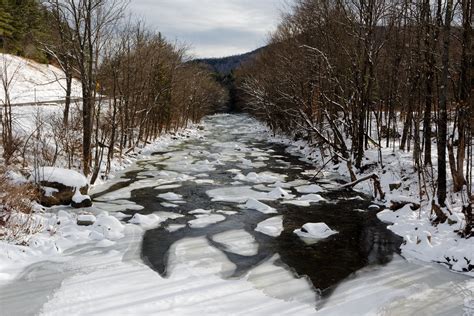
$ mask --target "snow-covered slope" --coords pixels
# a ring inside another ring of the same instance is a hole
[[[51,101],[62,100],[65,96],[65,87],[66,85],[63,71],[55,66],[42,64],[20,57],[7,54],[0,54],[0,76],[11,82],[9,90],[10,100],[13,104]],[[81,97],[81,87],[79,81],[73,79],[72,92],[72,98]],[[0,91],[0,104],[3,104],[5,100],[5,92],[3,88]]]

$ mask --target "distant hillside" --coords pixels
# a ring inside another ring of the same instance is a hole
[[[220,75],[226,75],[230,74],[233,70],[237,69],[241,64],[253,58],[260,51],[265,48],[263,47],[253,51],[243,54],[226,57],[218,58],[211,58],[199,59],[193,60],[193,62],[206,64],[210,66],[214,71]]]

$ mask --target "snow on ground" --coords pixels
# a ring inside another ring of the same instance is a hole
[[[337,287],[332,295],[321,304],[320,313],[327,316],[352,315],[435,315],[443,316],[448,315],[464,315],[468,316],[474,314],[474,308],[468,306],[474,302],[474,280],[465,278],[460,275],[456,275],[437,265],[427,265],[416,260],[410,262],[398,257],[386,265],[382,266],[364,268],[353,275]]]
[[[171,270],[168,278],[163,278],[133,257],[131,259],[123,258],[116,252],[105,254],[95,264],[98,269],[90,273],[78,273],[62,282],[61,287],[43,307],[41,315],[71,315],[75,314],[92,315],[144,315],[148,314],[171,315],[196,315],[196,311],[204,315],[313,315],[315,311],[314,294],[305,280],[298,280],[289,275],[280,282],[273,279],[265,279],[265,271],[280,271],[280,275],[284,276],[289,273],[270,262],[261,269],[264,271],[257,271],[242,279],[226,280],[220,276],[230,274],[235,267],[227,259],[224,254],[209,245],[204,238],[183,239],[172,247],[170,258]],[[101,266],[101,261],[109,262],[111,257],[116,259],[111,263]],[[211,256],[216,259],[211,261],[207,260]],[[302,298],[306,298],[306,302],[301,302]],[[293,295],[296,300],[289,300]]]
[[[62,70],[54,66],[42,64],[21,57],[0,53],[0,68],[7,69],[7,76],[12,82],[9,92],[11,103],[29,103],[49,101],[63,100],[66,94],[65,92],[66,84],[64,74]],[[82,90],[80,82],[74,78],[72,86],[72,92],[71,97],[78,98],[82,97]],[[0,89],[0,104],[4,104],[5,96],[3,89]]]

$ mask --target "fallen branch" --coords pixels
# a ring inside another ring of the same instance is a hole
[[[385,194],[382,189],[381,187],[380,180],[378,175],[374,173],[374,174],[369,175],[356,180],[346,184],[341,187],[342,188],[352,188],[358,184],[365,181],[369,180],[373,180],[374,182],[374,187],[375,197],[376,199],[378,194],[380,195],[380,199],[384,199],[385,198]]]

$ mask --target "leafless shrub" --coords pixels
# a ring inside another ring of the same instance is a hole
[[[3,168],[0,172],[0,239],[23,244],[27,243],[29,236],[37,232],[41,229],[41,224],[35,221],[32,215],[33,211],[33,206],[34,200],[37,200],[39,192],[35,186],[29,183],[16,184],[11,181]]]

